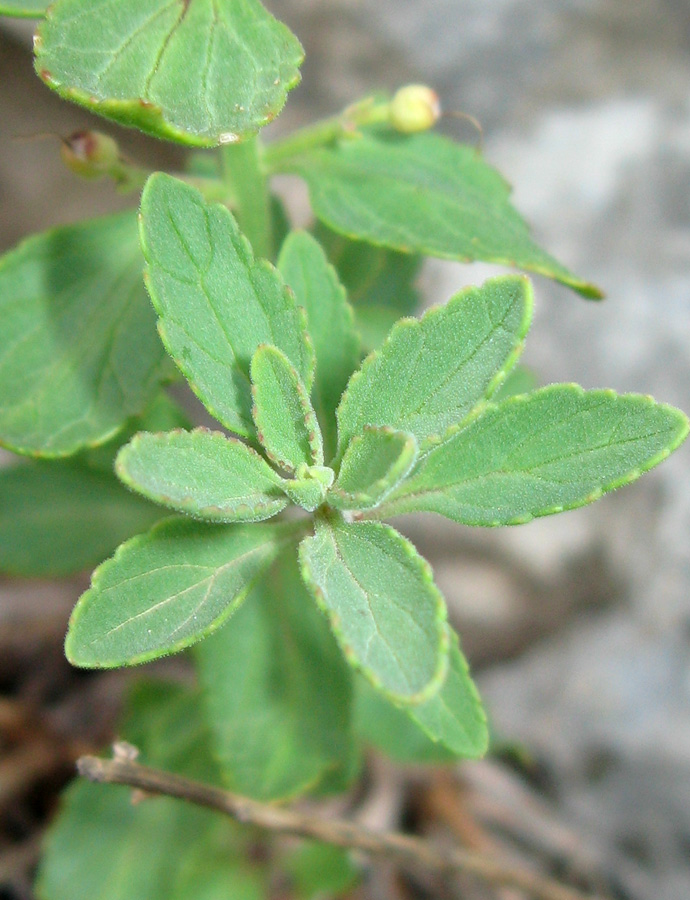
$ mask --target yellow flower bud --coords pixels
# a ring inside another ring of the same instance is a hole
[[[399,89],[394,96],[390,105],[390,121],[394,128],[403,133],[413,133],[428,130],[437,122],[441,114],[441,109],[439,97],[432,89],[423,85],[409,85]]]
[[[118,163],[120,156],[118,146],[114,139],[102,133],[95,131],[77,131],[62,141],[61,150],[61,156],[66,166],[76,174],[88,178],[98,178],[111,173]]]

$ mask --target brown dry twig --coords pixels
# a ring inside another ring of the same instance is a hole
[[[399,833],[377,833],[345,820],[323,820],[295,811],[259,802],[170,773],[142,766],[121,753],[109,760],[91,756],[81,757],[77,763],[79,773],[93,782],[122,784],[155,795],[164,795],[180,799],[221,812],[237,821],[280,833],[309,838],[326,843],[396,859],[400,865],[409,869],[425,868],[440,873],[467,872],[493,884],[520,888],[537,900],[597,900],[529,870],[508,864],[487,854],[462,849],[438,847],[423,839]]]

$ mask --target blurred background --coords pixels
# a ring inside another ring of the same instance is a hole
[[[544,246],[579,275],[600,284],[608,298],[601,304],[584,301],[564,288],[536,277],[536,316],[524,359],[542,383],[561,381],[646,393],[690,411],[690,3],[680,0],[276,0],[266,5],[301,38],[307,53],[302,82],[268,136],[336,111],[372,89],[420,81],[436,87],[445,109],[469,112],[483,123],[485,157],[515,185],[514,202]],[[574,873],[611,896],[633,900],[685,900],[690,894],[690,447],[684,447],[658,470],[587,509],[497,532],[462,528],[431,517],[399,523],[433,564],[489,709],[503,759],[465,765],[461,772],[462,798],[440,778],[425,794],[426,809],[472,846],[497,846],[543,863],[551,872]],[[0,900],[31,897],[24,873],[36,851],[37,830],[51,807],[45,789],[65,781],[77,745],[107,739],[125,675],[76,676],[60,662],[67,615],[83,584],[73,580],[53,584],[0,579],[0,689],[11,699],[20,687],[30,710],[19,715],[10,701],[0,703],[0,885]],[[29,232],[132,204],[137,199],[119,197],[109,185],[81,182],[61,166],[56,139],[16,140],[42,131],[66,134],[86,126],[117,132],[56,98],[33,76],[30,53],[31,26],[0,22],[0,249],[5,250]],[[431,261],[420,278],[426,303],[436,303],[500,270]],[[116,134],[127,153],[150,166],[178,165],[177,150],[127,131]],[[298,217],[305,214],[303,187],[286,179],[279,188]],[[476,142],[478,136],[466,122],[448,117],[442,128],[457,139]],[[498,897],[472,884],[458,898]],[[382,896],[398,896],[385,880],[376,888]],[[401,783],[391,775],[387,789],[394,799]],[[377,815],[391,816],[384,802]]]

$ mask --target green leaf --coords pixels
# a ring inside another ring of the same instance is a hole
[[[299,470],[299,477],[292,479],[285,479],[282,483],[282,488],[287,495],[294,503],[309,511],[313,511],[325,501],[328,490],[334,481],[334,471],[328,467],[320,466],[313,466]]]
[[[432,740],[437,741],[459,757],[476,758],[483,756],[488,749],[489,735],[486,716],[476,687],[470,676],[468,664],[461,650],[457,635],[449,628],[451,638],[449,658],[450,662],[447,677],[440,691],[426,703],[408,710],[408,714],[426,733]]]
[[[333,845],[311,842],[306,842],[286,860],[286,867],[292,879],[297,897],[301,900],[315,900],[315,898],[338,897],[352,890],[360,880],[360,874],[347,851]]]
[[[484,413],[422,457],[409,479],[389,497],[380,515],[391,515],[414,510],[436,512],[464,524],[489,526],[524,523],[538,517],[585,505],[599,498],[603,493],[632,481],[667,457],[688,435],[688,421],[680,411],[637,394],[618,395],[608,390],[585,391],[577,385],[555,385],[487,407]]]
[[[258,453],[237,439],[201,428],[190,432],[178,430],[161,434],[139,433],[118,453],[115,472],[125,484],[155,502],[201,519],[218,522],[254,522],[270,518],[286,507],[287,501],[280,488],[281,479]]]
[[[49,830],[35,889],[40,900],[132,900],[139,897],[148,900],[218,900],[262,900],[267,887],[262,884],[258,869],[245,862],[244,839],[238,827],[211,811],[172,798],[156,797],[134,805],[127,787],[92,783],[79,779],[66,790],[58,817]],[[198,694],[175,684],[140,683],[128,703],[128,715],[119,733],[140,749],[142,763],[208,782],[219,783],[219,774],[209,752],[209,736],[201,719]]]
[[[339,509],[364,510],[378,506],[409,472],[417,456],[417,443],[412,435],[385,427],[364,426],[364,432],[351,440],[344,454],[338,477],[329,494],[328,503]]]
[[[66,656],[74,665],[87,668],[109,668],[140,663],[183,649],[215,630],[232,615],[275,558],[285,540],[294,537],[296,525],[211,525],[175,518],[163,521],[148,532],[121,545],[114,557],[102,564],[93,574],[91,588],[81,596],[71,616],[66,644]]]
[[[448,659],[448,636],[445,625],[446,610],[442,596],[434,584],[430,568],[409,542],[389,526],[372,522],[348,524],[333,514],[329,519],[317,518],[315,536],[305,538],[299,548],[304,579],[329,619],[333,631],[349,663],[361,670],[367,679],[398,702],[409,704],[422,703],[437,691],[446,674]]]
[[[335,270],[330,266],[320,245],[307,232],[292,232],[282,246],[277,265],[296,296],[297,302],[307,311],[308,329],[316,351],[316,372],[312,395],[315,409],[322,429],[326,459],[331,460],[336,448],[336,431],[335,412],[350,375],[357,368],[360,358],[360,341],[354,327],[353,312]]]
[[[336,233],[319,222],[315,230],[315,236],[325,249],[329,259],[335,267],[354,309],[356,327],[362,338],[364,347],[368,351],[378,348],[399,318],[414,314],[420,303],[420,296],[415,284],[421,268],[422,256],[394,251],[362,241],[352,240]]]
[[[318,423],[306,389],[294,367],[281,351],[270,345],[261,345],[252,358],[250,370],[254,403],[252,412],[259,440],[271,460],[285,471],[293,472],[303,467],[323,465],[323,443]]]
[[[48,12],[35,44],[35,68],[40,77],[60,95],[110,119],[160,137],[190,145],[209,146],[243,140],[273,119],[282,110],[288,90],[298,83],[303,50],[288,28],[270,15],[257,0],[89,0],[60,0]]]
[[[602,296],[595,286],[576,277],[533,242],[527,226],[509,202],[509,188],[499,174],[484,161],[474,148],[457,144],[433,132],[402,136],[386,128],[364,130],[358,137],[343,139],[326,146],[317,147],[275,164],[274,171],[296,173],[306,180],[315,214],[332,229],[350,238],[358,238],[399,251],[464,261],[478,260],[515,266],[554,278],[589,298]],[[271,166],[270,150],[266,158]]]
[[[261,578],[229,625],[198,646],[196,654],[207,707],[224,776],[230,788],[258,799],[273,800],[299,795],[315,787],[328,772],[347,765],[351,749],[350,718],[351,676],[325,620],[314,605],[301,580],[297,564],[297,548],[295,543],[288,545],[268,573]]]
[[[254,437],[249,371],[251,359],[259,344],[270,343],[282,350],[294,366],[308,389],[312,386],[313,351],[307,337],[305,315],[275,269],[265,260],[255,259],[230,212],[219,204],[207,204],[197,190],[161,172],[150,177],[143,192],[141,210],[141,240],[147,263],[147,285],[160,320],[159,329],[166,348],[210,412],[229,429],[247,437]]]
[[[0,15],[24,18],[40,18],[44,16],[47,8],[50,4],[50,0],[11,0],[7,2],[0,2]]]
[[[376,746],[396,761],[403,763],[449,762],[462,758],[479,758],[487,752],[489,740],[487,721],[478,692],[470,676],[467,662],[460,649],[458,636],[449,628],[451,638],[449,671],[441,689],[426,703],[403,709],[398,708],[362,682],[357,693],[356,718],[358,729],[363,738]]]
[[[11,574],[31,576],[57,576],[84,570],[97,564],[114,551],[121,542],[150,527],[161,515],[161,511],[151,504],[132,495],[123,488],[111,474],[92,470],[67,462],[32,462],[0,468],[0,570]]]
[[[0,318],[3,324],[0,340],[0,443],[20,453],[50,457],[71,455],[81,448],[106,441],[133,415],[139,415],[148,405],[166,374],[168,361],[155,330],[155,319],[142,284],[142,262],[134,214],[128,212],[50,230],[25,240],[0,260]]]
[[[457,762],[458,756],[440,743],[433,741],[404,710],[394,705],[361,678],[357,685],[355,709],[355,724],[358,737],[368,746],[373,746],[395,762],[403,765],[412,764],[436,765]]]
[[[464,420],[481,401],[499,385],[520,354],[531,316],[532,300],[531,285],[524,277],[509,276],[488,281],[480,287],[467,289],[454,296],[446,306],[430,310],[419,320],[406,318],[396,325],[380,351],[371,354],[352,377],[338,409],[339,449],[341,455],[351,439],[362,432],[365,425],[383,425],[414,434],[422,450],[451,426]]]

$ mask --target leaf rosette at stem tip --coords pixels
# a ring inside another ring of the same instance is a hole
[[[297,38],[256,0],[60,0],[49,6],[35,38],[35,69],[44,82],[61,96],[103,116],[158,137],[184,144],[208,147],[245,140],[280,113],[289,90],[299,82],[303,50]]]

